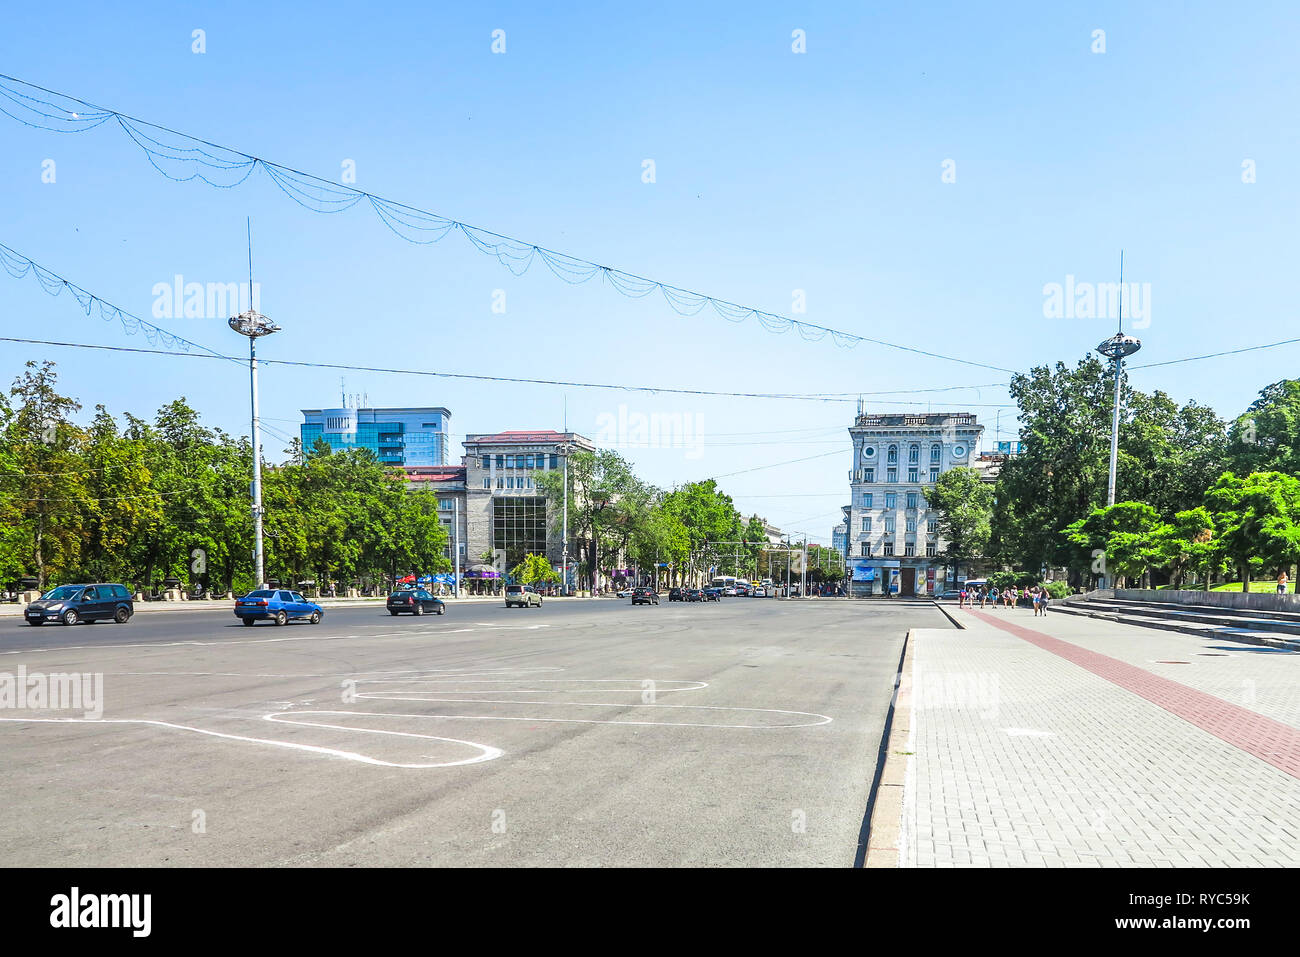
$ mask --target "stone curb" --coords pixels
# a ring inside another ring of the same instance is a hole
[[[872,810],[868,833],[868,841],[863,864],[864,868],[895,868],[901,866],[900,850],[903,824],[904,790],[911,758],[908,752],[912,720],[912,685],[913,631],[909,630],[905,639],[905,646],[895,692],[887,719],[887,742],[884,751],[884,765],[872,799]]]

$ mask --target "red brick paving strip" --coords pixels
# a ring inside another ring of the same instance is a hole
[[[1063,658],[1100,677],[1143,698],[1228,743],[1295,777],[1300,779],[1300,730],[1206,693],[1116,659],[987,614],[970,610],[975,617],[1049,652]]]

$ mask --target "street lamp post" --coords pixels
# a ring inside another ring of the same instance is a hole
[[[1114,396],[1108,481],[1107,505],[1115,504],[1119,420],[1120,422],[1121,373],[1124,358],[1137,352],[1141,347],[1140,339],[1118,333],[1100,343],[1097,348],[1098,352],[1112,360],[1114,367]]]
[[[254,556],[256,587],[264,588],[263,510],[262,505],[260,441],[256,344],[258,338],[280,331],[280,327],[251,307],[247,311],[228,320],[229,328],[249,338],[250,357],[251,435],[253,458],[251,495],[255,532]]]

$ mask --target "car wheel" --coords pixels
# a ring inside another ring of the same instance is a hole
[[[114,617],[114,621],[119,624],[127,622],[130,616],[129,611],[125,608],[118,608],[115,613]]]
[[[439,605],[437,608],[437,615],[441,615],[445,614],[445,605]]]
[[[274,620],[277,626],[282,626],[287,625],[289,619],[286,611],[281,610],[276,613]]]
[[[243,625],[252,627],[255,623],[254,619],[245,617],[241,619]]]
[[[79,619],[78,613],[74,609],[69,609],[62,615],[62,624],[69,626],[77,624]]]
[[[423,616],[424,612],[424,608],[422,604],[417,603],[414,608],[414,612],[415,616]]]
[[[310,618],[310,623],[314,625],[320,623],[322,616],[320,612],[313,612]]]

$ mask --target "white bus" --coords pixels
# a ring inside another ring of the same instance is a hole
[[[723,589],[723,595],[735,596],[737,580],[735,576],[725,575],[712,577],[710,584],[711,587]]]

